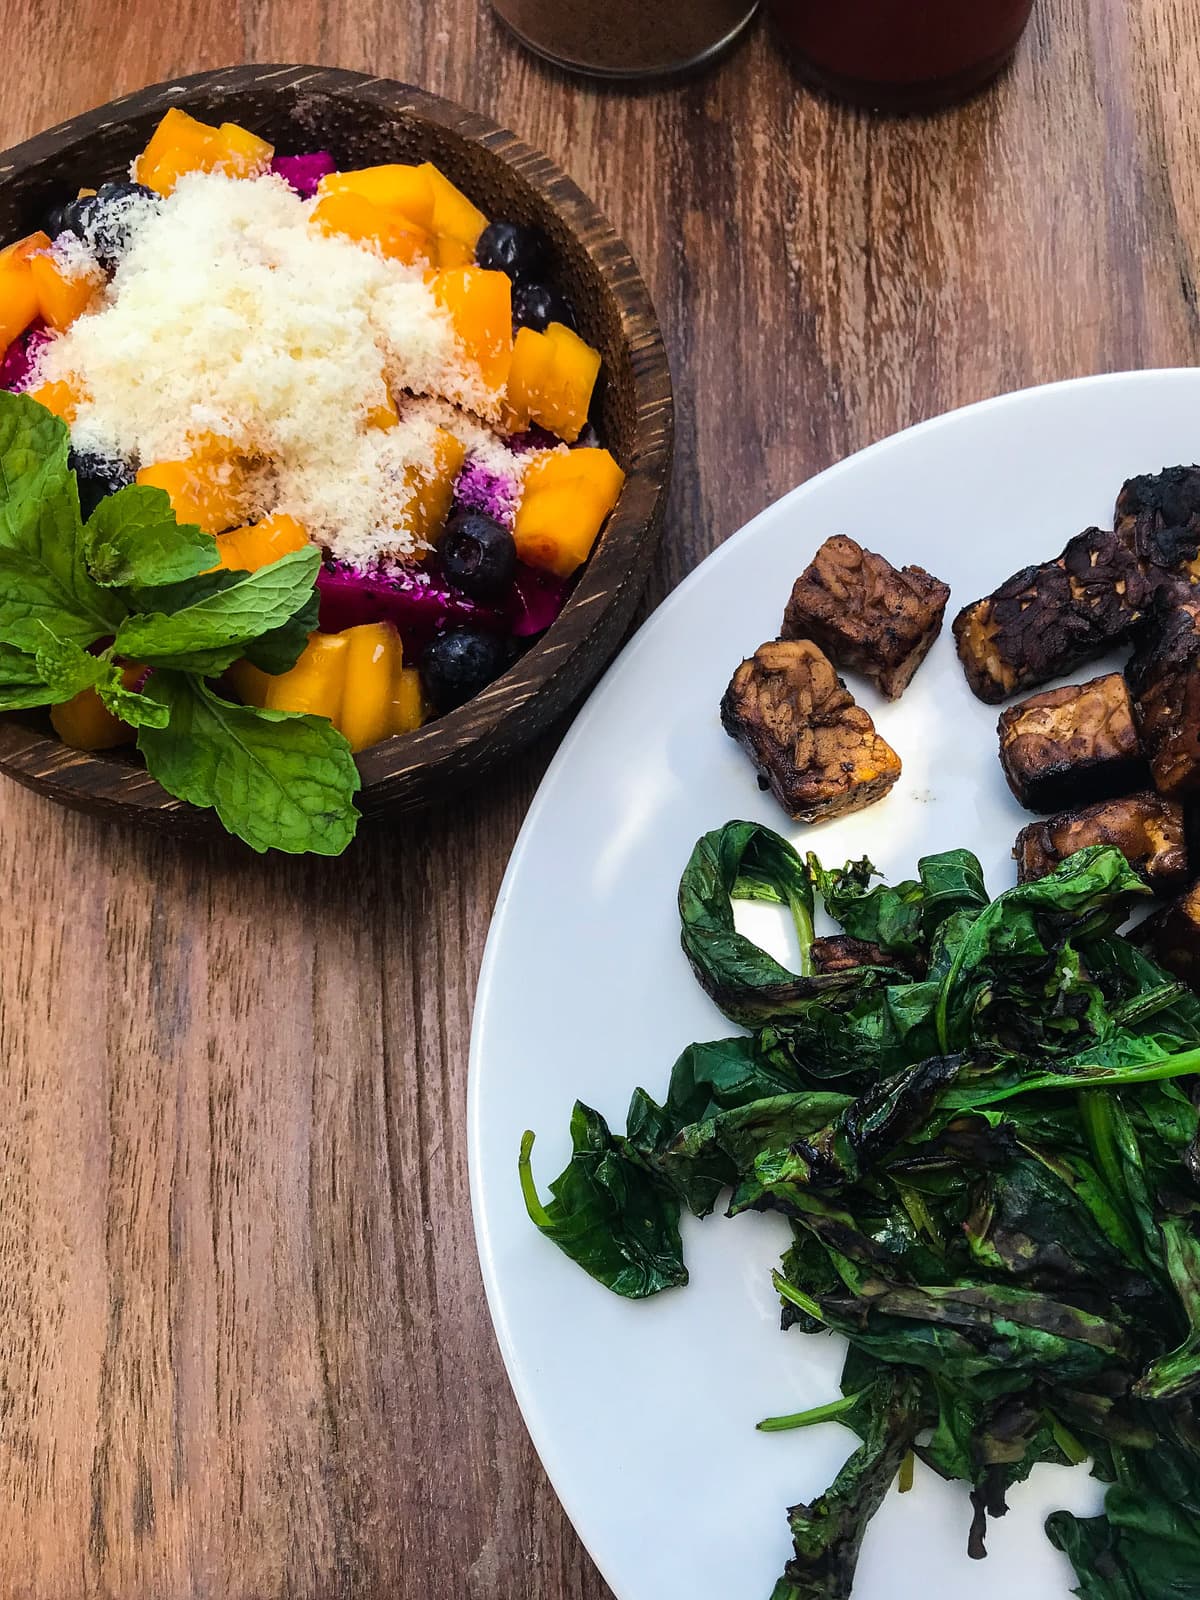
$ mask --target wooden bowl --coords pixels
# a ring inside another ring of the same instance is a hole
[[[581,334],[603,354],[597,401],[599,430],[628,475],[622,495],[569,601],[551,628],[505,675],[463,707],[410,734],[389,739],[360,753],[361,811],[368,817],[413,808],[466,783],[537,736],[589,687],[621,642],[644,584],[661,529],[672,452],[672,404],[669,369],[651,301],[629,252],[591,202],[548,159],[484,118],[404,84],[345,71],[294,66],[245,66],[195,75],[147,88],[63,124],[0,155],[0,243],[38,227],[47,209],[80,186],[123,176],[167,107],[179,105],[206,121],[237,121],[268,138],[282,151],[329,148],[342,168],[396,160],[432,160],[490,216],[538,225],[548,236],[555,260],[551,279],[576,306]],[[214,815],[169,796],[146,772],[134,752],[81,753],[58,742],[42,712],[0,716],[0,771],[66,805],[178,832],[220,830]]]

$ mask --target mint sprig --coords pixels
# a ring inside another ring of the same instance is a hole
[[[28,397],[0,392],[0,711],[52,706],[93,688],[110,711],[138,729],[138,745],[148,769],[171,795],[214,810],[226,828],[256,849],[339,854],[354,836],[359,775],[346,740],[326,719],[238,705],[224,699],[209,682],[243,656],[267,673],[280,674],[295,664],[317,622],[315,583],[321,560],[315,548],[290,553],[253,574],[214,570],[218,550],[212,537],[176,521],[165,493],[135,485],[106,498],[84,525],[75,478],[68,464],[69,436],[65,424]],[[123,681],[126,660],[147,665],[146,682],[132,688]]]

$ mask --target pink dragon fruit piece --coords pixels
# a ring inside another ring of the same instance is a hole
[[[519,562],[508,606],[509,629],[516,638],[528,638],[544,632],[559,615],[568,598],[569,582]]]
[[[40,321],[35,323],[9,346],[0,364],[0,388],[14,392],[21,392],[30,386],[30,380],[41,352],[54,338],[54,334]]]
[[[320,179],[337,171],[333,157],[327,150],[289,156],[276,156],[272,161],[270,170],[284,179],[301,198],[307,199],[316,194]]]
[[[480,462],[469,457],[455,484],[454,497],[456,505],[485,514],[502,525],[511,529],[515,515],[519,491],[516,480],[508,474],[491,470]]]
[[[436,635],[455,627],[473,627],[495,632],[508,632],[508,620],[504,613],[479,604],[420,568],[405,568],[393,573],[363,571],[338,563],[324,565],[317,578],[320,607],[319,626],[323,632],[338,632],[358,624],[390,620],[400,633],[406,658],[414,659]]]

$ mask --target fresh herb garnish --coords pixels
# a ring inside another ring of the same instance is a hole
[[[316,621],[315,583],[321,560],[315,548],[293,552],[251,574],[215,569],[218,549],[212,537],[177,521],[162,490],[131,485],[104,499],[84,525],[74,473],[68,467],[69,431],[58,418],[26,396],[0,393],[0,711],[53,706],[93,688],[110,711],[138,729],[138,747],[150,772],[171,795],[215,810],[224,826],[256,849],[339,854],[354,835],[359,775],[346,740],[326,719],[232,704],[210,683],[243,656],[267,673],[280,674],[295,664]],[[125,662],[149,667],[144,683],[132,688],[123,679]]]
[[[1074,1563],[1084,1600],[1181,1600],[1200,1591],[1200,1001],[1116,933],[1144,886],[1117,851],[1097,846],[1074,854],[1047,877],[988,899],[977,859],[963,850],[927,857],[908,883],[873,886],[867,861],[830,872],[763,827],[736,821],[698,841],[679,888],[683,946],[702,987],[749,1034],[689,1048],[676,1064],[663,1105],[637,1089],[621,1137],[585,1105],[572,1114],[574,1156],[543,1206],[531,1172],[531,1133],[521,1143],[520,1177],[531,1220],[568,1255],[615,1292],[638,1298],[687,1281],[678,1221],[682,1206],[703,1217],[729,1192],[728,1214],[774,1209],[789,1219],[794,1239],[776,1275],[784,1328],[837,1331],[848,1341],[841,1400],[760,1424],[773,1432],[838,1420],[861,1440],[826,1495],[788,1511],[794,1552],[771,1600],[847,1600],[864,1531],[890,1485],[919,1459],[971,1488],[970,1554],[983,1556],[988,1518],[1004,1514],[1007,1491],[1041,1462],[1091,1465],[1109,1489],[1102,1517],[1055,1513],[1047,1533]],[[840,926],[898,963],[823,976],[809,972],[814,891]],[[791,973],[734,928],[735,900],[773,900],[790,908],[801,943],[801,972]]]

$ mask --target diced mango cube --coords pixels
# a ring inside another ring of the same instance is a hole
[[[334,191],[320,198],[310,216],[311,223],[330,235],[340,235],[377,250],[385,257],[410,265],[429,261],[432,256],[432,242],[427,234],[398,216],[349,191]]]
[[[45,384],[28,392],[30,398],[42,405],[70,426],[75,420],[82,396],[71,383],[65,380]]]
[[[414,731],[423,725],[427,715],[421,684],[419,672],[416,668],[403,668],[397,676],[390,712],[389,733],[396,735]]]
[[[364,749],[389,736],[392,730],[392,713],[396,680],[401,670],[403,653],[400,636],[391,624],[379,622],[357,626],[345,631],[348,642],[343,700],[337,724],[354,752]]]
[[[310,542],[301,524],[288,515],[277,512],[253,524],[219,534],[216,540],[219,557],[218,566],[229,570],[255,571],[279,559],[287,553],[305,548]]]
[[[513,353],[511,283],[506,274],[469,266],[438,270],[431,280],[432,293],[449,315],[464,358],[477,369],[489,389],[503,392],[508,382]]]
[[[217,130],[220,149],[217,167],[222,171],[234,177],[245,178],[256,176],[268,169],[274,155],[274,146],[237,124],[225,122]]]
[[[508,383],[508,407],[513,418],[528,417],[567,442],[575,442],[586,424],[594,388],[601,364],[601,355],[564,324],[552,323],[544,334],[521,328],[515,345]]]
[[[60,739],[72,748],[88,751],[107,750],[134,743],[137,731],[129,724],[113,715],[105,706],[95,688],[87,688],[68,701],[50,708],[50,721]],[[122,673],[124,687],[134,689],[146,675],[142,665],[129,665]]]
[[[551,452],[530,462],[523,479],[523,493],[514,524],[514,538],[520,560],[564,578],[570,576],[589,556],[603,523],[619,497],[626,475],[606,449],[587,449]]]
[[[411,529],[416,538],[432,546],[440,539],[452,505],[454,484],[465,460],[466,447],[456,436],[439,427],[433,454],[432,468],[425,472],[411,467],[406,470],[405,477],[412,494],[409,504]]]
[[[51,253],[38,253],[31,258],[29,265],[41,317],[55,331],[65,331],[95,300],[100,287],[98,277],[86,272],[71,273],[64,270]]]
[[[428,170],[423,167],[395,163],[328,175],[321,180],[318,190],[319,197],[337,193],[354,194],[381,208],[395,213],[418,231],[429,232],[433,231],[434,193]]]
[[[226,152],[218,129],[195,119],[178,107],[171,107],[161,120],[142,154],[134,164],[133,175],[136,180],[164,196],[172,192],[180,176],[191,171],[212,171],[219,165]]]
[[[249,509],[249,489],[244,461],[225,441],[211,440],[198,446],[193,455],[183,460],[152,464],[137,472],[136,483],[162,489],[168,494],[178,522],[199,526],[203,532],[216,535],[245,523]]]
[[[455,240],[469,252],[468,260],[473,261],[475,249],[480,235],[489,220],[474,204],[431,163],[425,163],[420,170],[427,174],[432,187],[433,197],[432,229],[435,234]]]
[[[39,313],[37,289],[32,276],[31,264],[37,253],[50,248],[51,242],[45,232],[37,232],[0,251],[0,349],[4,349],[29,328]]]
[[[389,622],[360,624],[336,634],[313,633],[297,664],[286,673],[271,677],[242,660],[229,669],[228,678],[245,703],[273,709],[326,716],[342,734],[355,752],[362,750],[396,733],[407,732],[421,725],[425,713],[417,671],[403,666],[403,648],[399,634]]]

